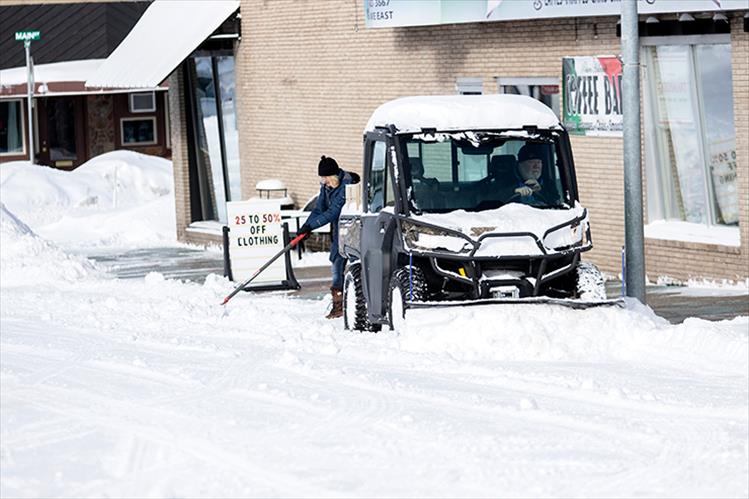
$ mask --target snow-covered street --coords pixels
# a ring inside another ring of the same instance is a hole
[[[162,219],[169,216],[170,188],[144,180],[128,191],[142,194],[113,203],[102,195],[107,185],[84,192],[88,205],[53,193],[31,204],[12,194],[4,172],[0,288],[0,494],[4,497],[272,497],[497,497],[747,497],[749,487],[749,317],[719,322],[691,319],[674,326],[637,303],[577,311],[552,305],[495,305],[410,311],[405,329],[374,334],[343,331],[343,321],[322,318],[330,299],[304,299],[282,293],[241,293],[224,308],[219,305],[234,284],[214,274],[202,284],[171,279],[154,272],[141,279],[119,279],[69,250],[73,248],[164,243],[169,237]],[[57,215],[50,223],[22,218],[40,206]],[[147,205],[153,218],[151,225],[130,221]],[[121,183],[140,177],[124,166],[119,173]],[[111,229],[115,220],[127,238]]]

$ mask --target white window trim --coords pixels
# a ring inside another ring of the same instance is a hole
[[[156,111],[156,101],[155,92],[151,91],[152,92],[136,92],[128,94],[129,110],[132,113],[147,113]],[[134,97],[140,95],[146,95],[150,93],[152,105],[149,108],[137,109],[134,108]]]
[[[706,223],[698,223],[658,218],[651,218],[651,207],[646,205],[646,218],[650,221],[645,227],[645,238],[671,240],[740,247],[740,228],[712,223],[713,213],[712,204],[707,203],[708,219]],[[648,60],[645,54],[645,47],[670,45],[731,44],[730,34],[710,34],[706,35],[691,35],[660,37],[640,37],[640,58],[642,62],[643,98],[644,131],[647,136],[652,137],[656,136],[654,108],[657,97],[647,83],[649,76]],[[653,181],[648,181],[647,175],[652,173],[652,166],[656,161],[658,154],[655,140],[644,140],[644,149],[646,181],[648,186],[653,185]],[[709,184],[705,186],[707,199],[711,200],[715,197],[712,188]],[[700,134],[702,138],[699,148],[704,149],[704,134]],[[704,124],[700,118],[699,126],[704,129]],[[660,188],[660,180],[656,180],[655,185]],[[693,93],[697,93],[697,88],[691,88]],[[677,229],[684,231],[682,236]],[[654,195],[649,191],[647,195]],[[659,216],[656,212],[653,216]]]
[[[476,94],[474,93],[482,94],[484,93],[483,84],[483,77],[457,77],[455,88],[457,93],[461,95],[467,93]]]
[[[651,222],[644,226],[644,235],[646,239],[652,239],[693,243],[698,243],[732,247],[740,247],[740,229],[736,226],[709,225],[698,223],[673,220],[660,220]]]
[[[517,85],[531,85],[535,86],[552,85],[561,87],[560,79],[556,77],[503,77],[499,76],[495,78],[497,85],[497,92],[501,93],[502,86]]]
[[[641,46],[674,45],[716,44],[731,44],[731,34],[706,34],[704,35],[692,35],[670,36],[648,37],[641,37],[640,42]]]
[[[164,104],[164,113],[165,135],[165,144],[167,149],[171,149],[171,141],[170,118],[170,109],[168,96],[168,92],[163,92]]]
[[[142,117],[125,117],[120,119],[120,142],[122,146],[141,146],[154,145],[158,144],[158,133],[157,122],[156,117],[150,116],[146,116]],[[145,120],[149,120],[153,122],[154,134],[154,140],[147,142],[125,142],[124,137],[124,128],[123,123],[130,121],[143,121]]]
[[[27,111],[25,108],[23,99],[3,99],[2,102],[18,102],[20,107],[21,113],[22,150],[21,152],[13,151],[15,152],[0,153],[0,157],[7,157],[16,156],[27,155],[27,139],[25,127],[26,127],[27,117],[26,115]]]

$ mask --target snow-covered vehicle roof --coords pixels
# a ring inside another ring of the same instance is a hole
[[[425,129],[434,129],[438,131],[489,130],[502,129],[520,129],[527,126],[535,126],[540,129],[562,129],[558,118],[551,109],[539,101],[527,96],[503,94],[491,95],[461,95],[404,97],[384,103],[374,111],[366,126],[365,131],[374,131],[376,127],[395,126],[399,133],[415,133]]]

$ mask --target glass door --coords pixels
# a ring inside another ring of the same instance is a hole
[[[234,56],[218,55],[196,55],[187,60],[188,76],[188,90],[192,104],[192,127],[194,131],[194,142],[196,165],[197,183],[202,220],[215,220],[226,223],[226,205],[227,201],[235,201],[241,199],[238,134],[236,122]]]
[[[83,116],[81,99],[77,97],[51,97],[37,101],[40,106],[40,115],[44,122],[42,130],[40,158],[43,163],[59,168],[70,169],[80,165],[85,159],[83,135]]]

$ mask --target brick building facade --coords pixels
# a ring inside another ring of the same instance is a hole
[[[335,157],[343,168],[360,171],[362,162],[362,132],[369,115],[381,103],[405,95],[455,94],[457,80],[468,77],[483,83],[483,93],[497,93],[499,78],[540,77],[562,79],[562,57],[612,55],[621,53],[616,17],[567,18],[365,29],[362,2],[308,2],[242,0],[242,39],[235,44],[236,116],[241,162],[242,198],[252,197],[259,179],[282,178],[299,207],[317,192],[316,164],[321,154]],[[649,279],[667,275],[677,279],[700,278],[742,280],[749,278],[749,34],[745,30],[745,11],[726,12],[729,22],[736,160],[738,180],[739,244],[726,244],[723,240],[692,242],[679,239],[646,238],[646,260]],[[624,238],[623,163],[622,138],[572,136],[581,201],[590,211],[595,248],[587,256],[606,272],[619,273],[620,253]],[[211,238],[194,222],[201,219],[192,211],[188,148],[184,143],[189,137],[184,102],[184,76],[180,70],[170,78],[173,156],[175,169],[178,234],[181,239],[203,243]]]

